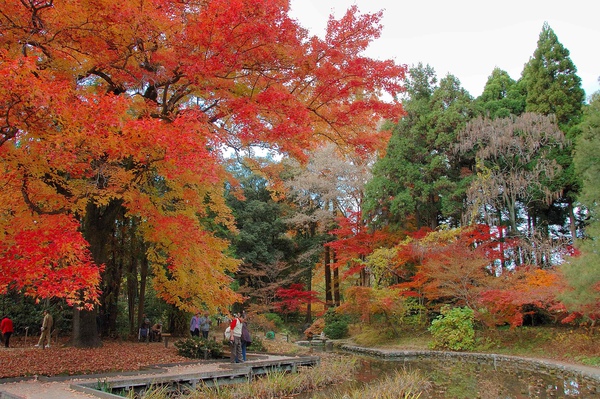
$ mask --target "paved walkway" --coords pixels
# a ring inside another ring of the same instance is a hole
[[[92,395],[72,389],[71,385],[82,383],[92,383],[116,381],[126,379],[131,380],[140,379],[138,380],[150,379],[154,377],[161,378],[231,369],[237,366],[227,361],[199,361],[199,362],[181,365],[163,365],[137,372],[105,374],[99,374],[71,377],[45,377],[16,380],[6,379],[0,381],[0,399],[97,399],[103,394]],[[285,356],[269,355],[249,355],[248,364],[258,361],[276,361],[290,358]]]

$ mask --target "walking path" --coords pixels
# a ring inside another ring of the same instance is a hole
[[[99,391],[93,395],[73,389],[73,385],[84,384],[101,384],[124,380],[151,380],[155,378],[165,379],[171,377],[227,370],[241,367],[226,360],[214,361],[201,360],[197,362],[180,365],[161,365],[136,372],[105,374],[98,374],[72,377],[45,377],[22,379],[8,379],[0,380],[0,399],[84,399],[113,398],[117,396],[104,394]],[[255,362],[277,362],[292,358],[288,356],[268,355],[249,355],[248,366]]]

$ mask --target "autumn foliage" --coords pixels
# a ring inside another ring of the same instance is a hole
[[[314,291],[306,291],[303,284],[295,283],[297,284],[292,284],[287,288],[280,287],[276,291],[276,301],[274,304],[275,309],[284,314],[288,314],[297,312],[303,309],[307,304],[321,302],[318,298],[318,292]]]
[[[210,218],[214,223],[233,229],[232,217],[223,200],[223,184],[230,176],[223,170],[223,149],[238,151],[252,145],[267,147],[286,155],[305,158],[305,151],[326,140],[363,152],[382,145],[384,134],[375,129],[382,118],[396,118],[402,113],[399,103],[381,101],[379,93],[398,93],[405,69],[391,61],[375,61],[361,54],[380,32],[381,13],[361,15],[354,6],[339,20],[330,19],[324,39],[309,36],[288,14],[290,2],[282,0],[135,1],[67,1],[6,1],[0,11],[0,160],[0,230],[3,239],[0,248],[0,290],[21,289],[36,297],[66,297],[73,303],[94,303],[97,299],[101,267],[99,254],[85,245],[91,234],[84,226],[99,225],[97,220],[88,220],[92,208],[100,211],[115,206],[122,207],[124,216],[140,222],[137,232],[144,243],[160,297],[184,310],[225,305],[239,299],[228,286],[238,262],[227,255],[228,242],[217,236],[203,221]],[[105,240],[112,233],[103,230]]]
[[[368,324],[373,320],[400,320],[406,312],[414,310],[415,299],[419,309],[423,308],[435,314],[445,305],[460,307],[466,306],[474,310],[477,320],[491,327],[506,324],[514,327],[522,325],[527,317],[541,316],[550,318],[554,321],[568,321],[570,317],[558,297],[565,289],[564,277],[554,269],[543,269],[529,265],[503,267],[504,251],[513,251],[518,243],[516,239],[506,239],[486,225],[474,225],[463,228],[431,230],[422,230],[407,236],[391,249],[378,249],[364,253],[365,261],[362,265],[368,269],[371,275],[371,286],[351,287],[345,291],[345,301],[340,310],[355,315]]]

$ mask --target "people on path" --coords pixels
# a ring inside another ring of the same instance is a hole
[[[252,339],[248,327],[248,323],[246,319],[244,318],[242,325],[241,345],[243,346],[241,348],[242,352],[242,358],[245,363],[246,360],[246,352],[247,346],[248,346],[252,343]]]
[[[43,312],[43,320],[41,328],[41,334],[38,343],[34,346],[43,348],[46,347],[50,347],[51,335],[53,324],[53,318],[49,311],[46,308]],[[46,342],[46,344],[43,343]]]
[[[191,319],[190,324],[190,332],[192,337],[199,337],[200,333],[200,325],[199,321],[200,319],[200,315],[198,311]]]
[[[9,345],[10,338],[14,331],[14,328],[12,320],[7,316],[9,315],[5,315],[0,323],[0,330],[2,334],[2,338],[5,346],[8,349]]]
[[[241,339],[243,324],[243,318],[236,314],[230,324],[230,332],[231,354],[231,363],[240,363],[244,362],[242,355],[242,346]]]
[[[208,312],[205,312],[199,319],[198,324],[199,322],[200,330],[204,339],[208,339],[209,332],[211,324],[212,323]]]

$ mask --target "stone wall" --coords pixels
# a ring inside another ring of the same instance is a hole
[[[598,393],[600,393],[600,368],[575,365],[571,364],[542,359],[536,359],[514,356],[491,354],[463,352],[430,351],[426,350],[396,350],[367,348],[344,344],[337,347],[341,350],[389,360],[426,360],[437,359],[442,360],[455,359],[459,359],[475,363],[482,363],[505,369],[509,369],[526,370],[549,375],[562,379],[573,379],[586,384],[595,386]]]

